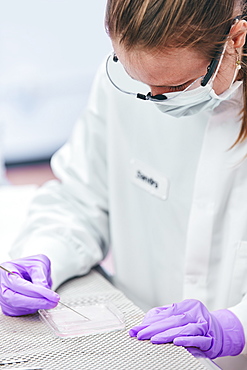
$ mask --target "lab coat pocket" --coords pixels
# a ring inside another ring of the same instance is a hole
[[[239,302],[247,292],[247,241],[240,241],[236,244],[235,253],[235,260],[233,266],[231,283],[230,290],[230,297],[229,295],[230,300],[230,304],[235,304],[239,303]]]

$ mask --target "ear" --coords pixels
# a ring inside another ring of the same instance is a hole
[[[229,36],[233,43],[234,49],[241,48],[244,46],[246,40],[247,26],[247,22],[244,20],[240,20],[236,22],[231,28]]]

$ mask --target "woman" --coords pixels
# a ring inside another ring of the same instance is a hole
[[[113,44],[114,56],[109,58],[97,75],[88,108],[82,119],[78,122],[71,140],[52,159],[53,172],[61,181],[49,183],[39,191],[34,201],[26,227],[12,250],[12,256],[19,259],[3,265],[20,274],[20,280],[2,271],[0,301],[4,314],[19,315],[56,305],[59,297],[47,288],[51,287],[50,260],[53,289],[68,278],[85,273],[103,258],[111,241],[116,271],[115,282],[131,299],[145,309],[160,306],[149,311],[140,325],[131,329],[130,335],[157,343],[171,342],[191,348],[198,348],[211,358],[238,354],[244,350],[247,330],[247,208],[246,144],[247,126],[245,44],[247,24],[244,18],[244,2],[231,0],[171,0],[108,0],[106,16],[106,27]]]

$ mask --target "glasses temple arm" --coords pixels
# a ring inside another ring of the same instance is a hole
[[[201,82],[201,86],[206,86],[209,81],[214,73],[218,65],[220,57],[220,53],[219,52],[219,56],[211,60],[210,65],[208,67],[207,72],[203,78]]]

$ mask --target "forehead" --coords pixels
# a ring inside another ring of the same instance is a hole
[[[191,79],[194,79],[206,73],[206,69],[209,62],[200,52],[194,49],[184,48],[168,48],[161,50],[145,50],[141,49],[127,50],[116,42],[112,42],[114,50],[129,75],[133,78],[151,86],[166,86],[179,85]]]

